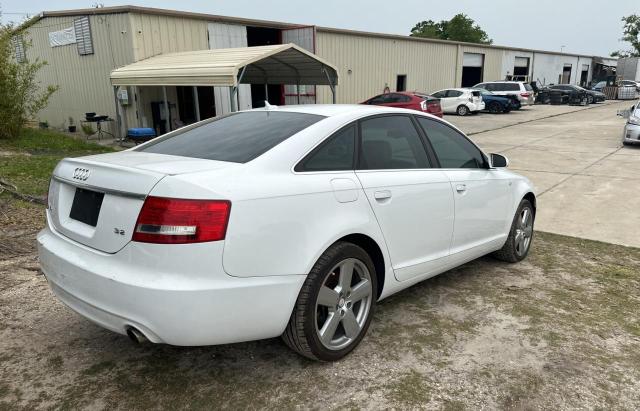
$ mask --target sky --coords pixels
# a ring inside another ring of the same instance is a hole
[[[489,35],[497,45],[605,56],[615,50],[628,48],[628,44],[618,41],[622,34],[622,16],[640,12],[640,0],[533,0],[520,2],[512,0],[382,0],[355,1],[339,0],[263,0],[259,1],[239,0],[121,0],[0,0],[0,9],[3,22],[21,20],[25,13],[34,15],[44,10],[58,10],[89,7],[98,2],[108,6],[129,4],[134,5],[304,24],[406,35],[417,22],[430,19],[436,21],[447,19],[461,12],[475,20]]]

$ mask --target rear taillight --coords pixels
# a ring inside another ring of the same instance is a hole
[[[215,241],[224,240],[230,213],[231,203],[225,200],[198,200],[155,197],[147,197],[139,214],[132,240],[137,242],[171,244],[180,244]]]
[[[422,100],[420,103],[420,107],[422,111],[426,111],[428,106],[427,102],[425,101],[427,100]]]
[[[525,93],[521,93],[520,95],[525,98],[531,97],[530,96],[531,94],[527,92],[523,92]]]
[[[430,101],[432,102],[427,102],[427,112],[432,113],[436,113],[441,111],[441,107],[439,102],[437,101]]]

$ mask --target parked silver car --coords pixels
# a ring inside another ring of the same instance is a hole
[[[627,119],[624,129],[622,141],[623,145],[640,144],[640,101],[632,106],[629,110],[625,110],[618,113],[622,117]]]
[[[533,105],[535,101],[534,91],[532,87],[529,83],[518,81],[493,81],[491,82],[486,82],[477,84],[472,88],[482,88],[492,92],[498,95],[513,95],[517,96],[522,106],[529,105]]]

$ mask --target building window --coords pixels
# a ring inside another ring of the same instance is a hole
[[[406,75],[397,75],[396,90],[396,91],[401,92],[406,90]]]
[[[26,59],[26,54],[24,42],[22,35],[13,36],[11,40],[15,58],[18,63],[23,63]]]
[[[85,16],[74,20],[74,25],[77,47],[79,55],[89,55],[94,54],[89,18]]]

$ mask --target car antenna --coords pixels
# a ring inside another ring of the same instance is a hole
[[[266,99],[265,102],[265,109],[268,110],[274,110],[278,108],[279,107],[275,105],[271,105]]]

